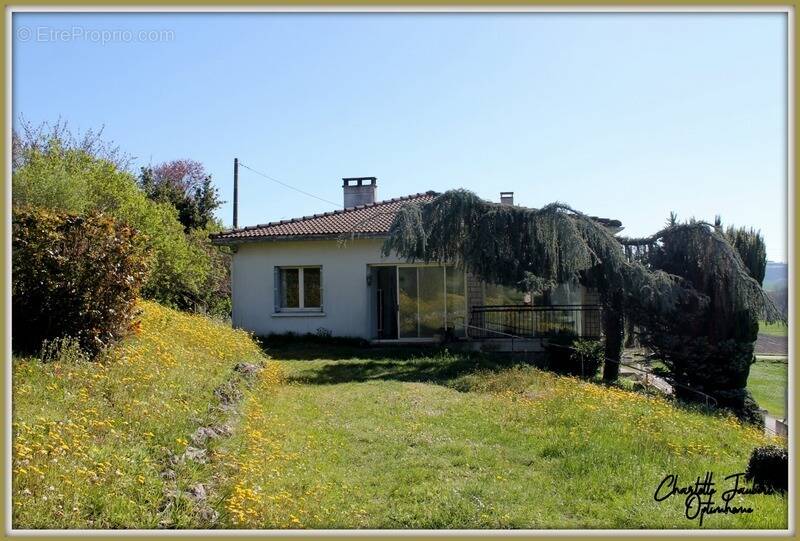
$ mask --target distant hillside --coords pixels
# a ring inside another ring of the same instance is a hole
[[[770,262],[768,261],[763,285],[764,289],[773,291],[787,288],[788,284],[788,267],[786,263]]]
[[[786,263],[771,262],[767,262],[767,264],[763,286],[772,300],[785,317],[788,316],[788,267]]]

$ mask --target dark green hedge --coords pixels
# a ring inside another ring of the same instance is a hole
[[[146,277],[146,263],[135,230],[104,215],[77,216],[34,208],[15,208],[13,212],[12,298],[12,346],[16,352],[38,352],[45,340],[68,337],[78,340],[83,350],[92,356],[130,332],[136,317],[135,305],[141,285]]]
[[[746,479],[752,481],[755,486],[781,492],[785,492],[788,488],[788,456],[787,449],[776,445],[770,445],[754,449],[750,458],[745,475]]]

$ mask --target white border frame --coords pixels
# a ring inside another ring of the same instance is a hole
[[[783,13],[787,15],[787,189],[788,269],[789,321],[794,323],[796,314],[794,277],[796,264],[795,243],[795,182],[795,62],[796,40],[794,22],[794,8],[790,6],[650,6],[646,7],[604,6],[515,6],[499,5],[495,7],[481,6],[262,6],[198,7],[174,6],[70,7],[66,6],[6,7],[6,79],[8,83],[5,104],[6,119],[5,178],[6,259],[4,269],[9,279],[11,274],[11,145],[13,88],[12,77],[13,13],[55,12],[64,13],[98,12],[107,13],[248,13],[291,12],[354,13],[369,12],[392,13],[706,13]],[[497,536],[555,536],[620,537],[642,536],[673,537],[681,535],[713,536],[788,537],[794,535],[796,526],[796,475],[792,476],[788,499],[788,530],[697,530],[693,529],[653,530],[370,530],[65,530],[43,530],[13,529],[10,525],[12,514],[11,489],[11,301],[10,280],[4,280],[7,301],[4,307],[4,320],[6,333],[4,397],[5,415],[4,454],[7,459],[5,475],[7,480],[4,504],[7,521],[6,536],[145,536],[163,537],[186,536],[272,536],[300,537],[315,536],[344,537],[381,536]],[[789,325],[789,403],[795,404],[795,372],[791,370],[796,340],[795,329]],[[788,435],[789,465],[790,474],[795,472],[795,443],[796,431],[791,418]]]

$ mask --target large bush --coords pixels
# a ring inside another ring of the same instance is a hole
[[[78,341],[82,349],[92,355],[127,334],[135,321],[135,305],[141,285],[146,277],[146,265],[141,244],[134,229],[104,215],[81,216],[38,209],[16,207],[13,212],[12,299],[12,344],[15,350],[37,352],[45,341],[70,337]]]
[[[210,257],[207,245],[187,237],[175,207],[169,203],[152,201],[139,187],[136,178],[124,168],[126,162],[91,132],[79,140],[71,135],[61,123],[48,130],[46,126],[35,129],[25,126],[22,133],[15,133],[12,184],[14,205],[43,207],[56,211],[77,214],[104,213],[132,226],[139,232],[149,258],[150,273],[141,291],[144,296],[177,308],[194,308],[206,295],[214,261]]]
[[[784,493],[788,488],[788,453],[786,448],[775,445],[767,445],[753,450],[746,471],[745,478],[753,482],[754,486],[768,490],[774,490]]]
[[[187,235],[191,243],[205,254],[207,265],[203,281],[195,303],[195,311],[201,311],[213,316],[226,318],[230,316],[232,310],[231,291],[231,278],[230,274],[232,249],[226,246],[216,246],[212,244],[209,238],[210,233],[218,232],[222,229],[212,222],[207,228],[191,230]]]

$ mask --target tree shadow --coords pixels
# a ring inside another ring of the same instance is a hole
[[[265,351],[274,358],[292,361],[326,361],[322,364],[309,362],[307,369],[302,363],[289,377],[289,381],[306,384],[327,385],[351,382],[382,381],[423,382],[441,384],[465,374],[481,370],[497,370],[525,362],[500,355],[467,351],[450,351],[442,347],[367,347],[312,344],[291,344],[278,346],[266,346]]]
[[[352,382],[381,381],[391,380],[405,382],[424,382],[440,384],[464,374],[484,368],[499,369],[502,365],[494,362],[478,361],[471,359],[464,359],[456,362],[442,363],[435,360],[418,360],[398,361],[386,360],[358,361],[340,361],[308,370],[302,370],[290,378],[289,380],[307,384],[325,385]]]
[[[307,361],[330,360],[336,361],[345,360],[406,360],[416,358],[437,356],[442,354],[447,350],[440,346],[429,346],[425,347],[411,346],[383,346],[379,347],[317,343],[298,343],[264,345],[263,350],[272,357],[283,360],[300,361]]]

